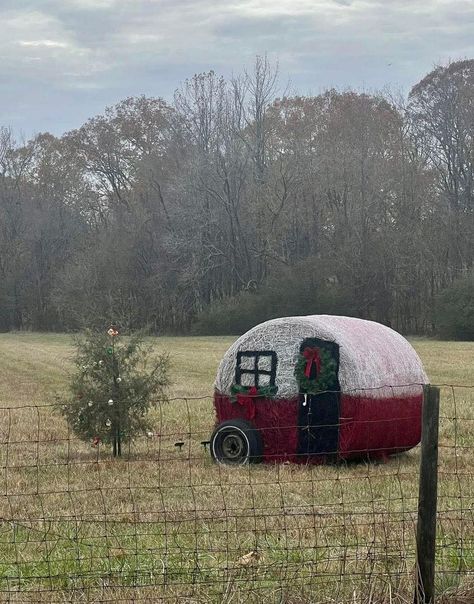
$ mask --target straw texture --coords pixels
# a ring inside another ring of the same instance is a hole
[[[367,389],[365,396],[377,398],[385,398],[409,396],[419,394],[428,380],[418,356],[407,340],[394,330],[375,322],[349,317],[325,315],[312,315],[280,318],[271,320],[258,325],[241,336],[226,352],[219,367],[215,384],[216,390],[223,394],[230,394],[231,387],[235,382],[237,352],[252,351],[275,351],[277,355],[276,384],[278,391],[276,398],[285,399],[296,395],[299,390],[294,373],[301,343],[304,338],[314,337],[337,343],[340,348],[340,357],[339,380],[342,392],[355,392]]]

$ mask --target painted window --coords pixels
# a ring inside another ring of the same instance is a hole
[[[236,385],[261,387],[268,386],[275,386],[277,362],[277,356],[275,351],[241,351],[237,353],[237,359],[235,381]]]

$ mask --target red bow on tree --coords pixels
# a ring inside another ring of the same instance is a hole
[[[311,372],[312,367],[314,362],[318,374],[320,373],[321,365],[321,360],[318,348],[306,348],[303,352],[303,356],[304,356],[306,360],[306,364],[304,373],[307,378],[310,378]]]
[[[258,390],[255,386],[251,386],[246,393],[242,394],[237,394],[237,401],[239,405],[243,406],[246,410],[247,415],[247,419],[251,420],[255,418],[256,413],[255,400],[258,394]]]

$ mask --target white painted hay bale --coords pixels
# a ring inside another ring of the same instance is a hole
[[[313,337],[339,344],[340,361],[339,380],[342,392],[348,392],[366,390],[366,396],[380,398],[396,396],[400,397],[418,394],[423,386],[428,380],[419,357],[408,341],[396,331],[376,322],[342,316],[322,315],[277,318],[258,325],[241,336],[226,352],[219,367],[214,388],[220,393],[230,395],[232,386],[235,382],[237,352],[252,351],[275,351],[277,355],[276,385],[279,389],[275,398],[289,398],[296,395],[299,389],[294,372],[303,339]]]

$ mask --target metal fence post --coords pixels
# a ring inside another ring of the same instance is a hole
[[[422,421],[422,434],[417,529],[416,539],[417,551],[417,582],[414,600],[416,604],[433,604],[435,599],[434,581],[435,577],[435,557],[437,498],[439,408],[440,392],[439,388],[428,385],[424,387]]]

